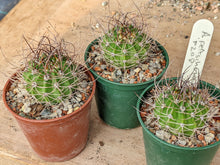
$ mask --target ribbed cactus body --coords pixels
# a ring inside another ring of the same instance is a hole
[[[126,68],[132,67],[133,66],[138,65],[139,62],[145,58],[149,49],[150,45],[149,41],[147,38],[146,34],[141,33],[139,29],[135,28],[131,25],[124,25],[122,26],[116,26],[106,34],[103,36],[101,44],[102,49],[104,54],[103,54],[106,61],[117,67]]]
[[[199,93],[194,93],[193,95],[193,92],[185,91],[181,93],[180,89],[172,89],[165,91],[165,92],[158,95],[155,100],[155,108],[154,113],[158,120],[160,126],[167,129],[172,133],[176,135],[181,134],[185,135],[186,136],[190,136],[194,134],[197,129],[199,129],[203,128],[206,122],[207,117],[209,110],[209,109],[208,105],[203,102],[205,102]]]
[[[44,54],[43,53],[40,59],[31,61],[24,71],[23,72],[23,78],[26,84],[26,90],[32,95],[39,101],[41,102],[45,102],[54,104],[59,103],[63,100],[67,98],[72,94],[73,90],[77,87],[75,83],[78,79],[72,74],[75,67],[75,65],[70,62],[65,56],[61,60],[60,58],[59,60],[60,56],[54,55],[50,56],[50,57]]]

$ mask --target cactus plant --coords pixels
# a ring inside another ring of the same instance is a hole
[[[128,68],[137,65],[139,62],[144,60],[147,54],[150,47],[150,41],[146,35],[147,34],[144,34],[140,33],[140,29],[136,28],[132,25],[126,24],[122,24],[124,25],[117,25],[106,34],[103,36],[101,44],[102,49],[104,52],[104,57],[107,62],[112,64],[115,66],[122,68]]]
[[[81,72],[82,72],[78,66],[78,65],[73,62],[68,53],[66,49],[66,43],[63,39],[59,42],[53,42],[48,36],[43,36],[39,43],[37,48],[33,48],[27,41],[25,38],[25,40],[29,47],[32,52],[28,55],[28,59],[25,67],[21,74],[22,83],[23,81],[26,85],[26,89],[30,95],[34,96],[40,103],[57,104],[68,98],[70,98],[75,89],[78,87],[79,82],[80,82],[78,78]]]
[[[157,121],[159,126],[175,135],[192,136],[197,130],[201,130],[208,125],[208,124],[212,119],[213,115],[217,113],[218,109],[216,105],[212,100],[216,98],[211,97],[207,88],[202,89],[198,86],[193,85],[186,81],[180,79],[175,83],[170,83],[172,84],[167,83],[164,86],[155,88],[153,93],[153,97],[154,103],[152,104],[153,110],[153,114]]]
[[[145,60],[148,56],[149,51],[151,48],[154,42],[145,32],[144,27],[145,26],[144,22],[139,23],[141,26],[137,23],[135,19],[130,16],[131,13],[118,13],[116,14],[110,18],[108,23],[109,25],[109,29],[105,33],[103,37],[101,37],[100,42],[100,47],[102,48],[103,54],[105,61],[114,66],[119,68],[123,68],[125,69],[137,66],[137,65]]]

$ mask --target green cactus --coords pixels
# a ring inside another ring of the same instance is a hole
[[[157,119],[158,123],[162,128],[167,129],[172,133],[176,135],[193,136],[196,130],[204,128],[208,120],[210,120],[210,109],[213,108],[209,104],[209,100],[210,96],[207,91],[208,90],[203,89],[203,90],[187,86],[184,87],[179,85],[179,83],[168,87],[164,87],[160,90],[155,93],[157,93],[154,97],[155,102],[154,103],[154,115]]]
[[[130,24],[123,24],[121,25],[116,25],[107,33],[102,37],[101,42],[101,46],[103,51],[103,55],[106,61],[114,66],[122,68],[129,68],[138,65],[141,61],[145,59],[147,55],[147,53],[150,47],[150,41],[147,35],[140,32],[142,31]]]
[[[62,47],[62,43],[57,47],[53,45],[49,42],[50,43],[41,44],[41,49],[35,49],[38,50],[42,50],[44,51],[35,52],[33,59],[29,60],[22,74],[23,79],[26,85],[26,90],[38,100],[39,102],[44,103],[56,104],[69,97],[77,87],[77,78],[74,74],[76,70],[76,66],[67,55],[65,55]],[[47,39],[49,38],[44,38]]]

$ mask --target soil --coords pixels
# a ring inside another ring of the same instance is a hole
[[[1,73],[0,86],[1,91],[8,78],[16,70],[8,64],[9,62],[15,65],[19,63],[19,57],[21,54],[21,48],[24,44],[22,35],[36,39],[39,34],[41,35],[47,31],[52,32],[56,31],[68,41],[75,43],[77,53],[80,55],[79,61],[83,61],[85,49],[89,43],[98,37],[91,30],[91,25],[96,25],[95,17],[97,18],[105,13],[109,12],[108,6],[102,6],[103,0],[58,0],[54,1],[48,0],[21,0],[9,13],[9,14],[0,21],[0,34],[1,38],[0,43],[0,69]],[[157,3],[149,5],[147,0],[135,1],[138,6],[142,6],[142,10],[149,23],[148,29],[153,35],[153,37],[165,47],[169,55],[170,63],[167,73],[167,77],[177,76],[181,71],[190,37],[193,24],[199,19],[205,18],[211,20],[215,28],[212,40],[203,70],[201,79],[215,85],[220,86],[220,52],[220,12],[212,10],[204,10],[204,14],[201,14],[200,8],[196,9],[195,14],[185,10],[181,10],[181,7],[173,6],[167,0],[166,4],[157,5]],[[84,164],[91,165],[96,164],[101,165],[128,164],[146,164],[145,160],[144,147],[141,127],[129,130],[121,130],[110,127],[103,123],[98,116],[95,102],[93,99],[88,143],[84,151],[75,158],[69,161],[60,164]],[[40,160],[32,150],[15,120],[5,108],[1,98],[0,103],[1,107],[0,114],[0,164],[9,164],[13,161],[13,164],[35,164],[48,165],[57,163],[48,163]],[[120,10],[130,11],[135,10],[135,6],[132,1],[122,0],[118,0],[119,6],[116,0],[112,0],[110,6],[113,11]],[[220,151],[219,149],[213,160],[211,165],[217,165],[220,161]]]

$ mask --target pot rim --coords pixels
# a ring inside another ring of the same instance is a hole
[[[3,89],[2,95],[3,101],[6,107],[13,115],[15,117],[21,120],[34,123],[49,123],[63,120],[68,118],[82,111],[91,101],[95,93],[96,86],[96,82],[94,77],[90,71],[84,66],[82,66],[85,71],[86,74],[92,79],[91,82],[93,82],[92,91],[89,97],[86,101],[80,108],[69,114],[65,115],[61,117],[50,119],[40,119],[42,120],[31,119],[25,118],[19,115],[13,111],[12,110],[8,105],[6,99],[6,90],[11,84],[11,79],[8,79]],[[15,76],[18,71],[11,76],[12,79]]]
[[[155,81],[155,78],[151,79],[148,81],[140,83],[134,84],[127,84],[115,82],[108,80],[104,78],[99,75],[89,66],[87,62],[86,63],[86,65],[89,69],[91,73],[92,71],[92,75],[93,73],[97,79],[101,79],[101,80],[106,82],[107,83],[114,85],[121,86],[133,87],[134,86],[140,86],[151,83]],[[163,70],[156,78],[156,80],[160,79],[163,76],[167,69],[169,64],[169,58],[168,54],[166,50],[160,43],[156,41],[156,42],[158,45],[160,50],[164,50],[163,51],[162,53],[165,58],[166,62],[165,68]],[[84,60],[86,61],[89,53],[89,51],[92,45],[96,44],[98,41],[98,39],[93,40],[87,47],[84,55]]]
[[[156,136],[150,131],[149,130],[146,126],[142,120],[142,119],[139,112],[140,106],[142,102],[141,100],[145,94],[148,90],[154,87],[154,84],[153,84],[149,86],[143,91],[138,99],[137,105],[136,106],[138,119],[142,127],[143,131],[144,131],[158,142],[168,147],[169,147],[181,150],[195,151],[200,150],[205,150],[211,148],[215,146],[220,145],[220,140],[212,144],[206,146],[198,147],[191,147],[193,148],[187,147],[183,147],[172,144],[169,143],[161,139]],[[210,86],[213,89],[217,89],[217,90],[220,95],[220,89],[219,89],[214,86],[213,85],[201,80],[202,83],[208,85],[206,86]],[[167,80],[174,80],[178,78],[176,77],[171,77],[173,78],[167,78],[160,81]]]

